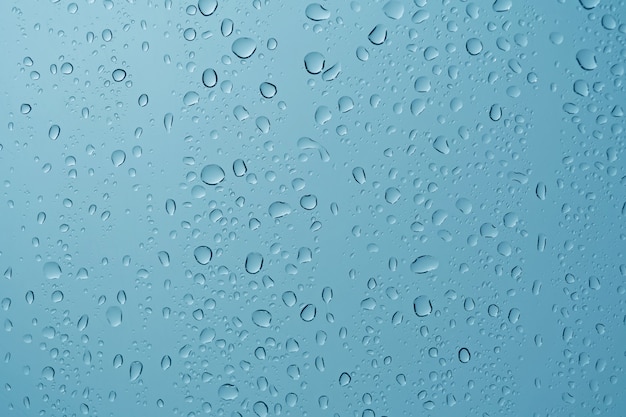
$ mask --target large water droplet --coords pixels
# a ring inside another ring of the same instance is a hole
[[[211,260],[213,254],[211,249],[207,246],[199,246],[195,248],[194,252],[194,256],[196,260],[199,264],[204,265],[208,264]]]
[[[320,21],[328,19],[330,17],[331,13],[319,3],[311,3],[306,7],[305,11],[305,15],[311,20],[316,21]]]
[[[107,320],[112,327],[117,327],[121,325],[123,320],[123,316],[122,311],[119,307],[115,306],[113,306],[108,308],[106,312],[106,316]]]
[[[259,273],[263,266],[264,258],[260,253],[256,252],[252,252],[247,255],[245,262],[245,268],[248,273],[253,274]]]
[[[596,57],[593,51],[588,49],[582,49],[577,52],[576,57],[577,62],[582,69],[589,71],[593,70],[597,68],[597,64]]]
[[[205,184],[210,185],[216,185],[222,182],[225,178],[225,173],[223,169],[219,165],[215,164],[209,164],[202,169],[201,174],[201,179]]]
[[[224,400],[233,400],[237,398],[239,393],[238,388],[235,386],[231,384],[224,384],[219,387],[218,392],[219,397],[223,399]]]
[[[438,259],[433,256],[429,255],[423,255],[416,258],[412,263],[410,267],[411,271],[418,274],[422,274],[427,273],[433,271],[437,269],[439,265]]]
[[[61,277],[62,270],[58,263],[54,262],[46,262],[43,267],[43,271],[44,275],[47,279],[57,279]]]
[[[265,328],[269,327],[271,325],[272,317],[271,313],[270,312],[266,310],[261,309],[253,312],[252,316],[252,320],[256,325],[260,327]]]
[[[201,14],[205,16],[209,16],[213,14],[216,10],[218,6],[218,4],[217,0],[198,0],[198,9],[200,10]]]
[[[271,216],[276,219],[283,217],[290,214],[292,210],[290,206],[285,202],[277,201],[270,204],[268,211]]]
[[[256,43],[253,39],[246,37],[241,37],[234,41],[231,48],[233,53],[239,58],[244,59],[251,57],[257,49]]]
[[[141,375],[143,370],[143,366],[142,362],[138,361],[133,361],[130,366],[129,373],[129,377],[131,382],[137,380]]]
[[[324,69],[325,63],[325,58],[321,53],[317,52],[310,52],[304,57],[304,61],[305,69],[311,74],[318,74]]]
[[[428,296],[423,295],[415,298],[413,302],[413,307],[415,314],[419,317],[425,317],[431,314],[433,309],[431,301]]]

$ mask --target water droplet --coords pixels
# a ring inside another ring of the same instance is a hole
[[[481,53],[483,49],[483,45],[481,41],[479,39],[475,38],[470,38],[466,43],[466,48],[467,52],[471,55],[477,55]]]
[[[183,100],[184,105],[188,106],[192,106],[198,104],[199,100],[199,95],[197,92],[193,91],[189,91],[184,95]]]
[[[272,319],[272,316],[270,312],[266,310],[260,309],[261,310],[257,310],[252,313],[252,322],[259,327],[265,328],[270,327]]]
[[[199,246],[195,248],[194,252],[194,256],[196,260],[199,264],[204,265],[208,264],[211,260],[213,255],[212,250],[207,246]]]
[[[344,372],[340,374],[339,378],[339,382],[340,386],[345,386],[349,385],[351,381],[351,377],[348,373]]]
[[[55,376],[55,372],[54,368],[50,367],[51,366],[47,366],[42,369],[41,376],[48,381],[53,381]]]
[[[588,49],[580,49],[576,55],[576,59],[580,67],[584,70],[589,71],[597,69],[597,64],[596,57],[593,51]]]
[[[450,148],[448,143],[448,139],[444,136],[438,136],[433,142],[433,148],[438,152],[444,155],[446,155],[450,153]]]
[[[168,252],[166,251],[159,251],[157,255],[160,263],[161,263],[162,266],[167,267],[170,265],[170,256]]]
[[[387,31],[386,27],[380,24],[377,24],[371,31],[368,36],[368,38],[372,44],[377,45],[381,45],[384,43],[387,38]]]
[[[218,6],[218,4],[217,0],[198,0],[198,8],[202,14],[202,15],[207,16],[209,16],[213,14],[216,10]]]
[[[125,161],[126,159],[126,155],[124,151],[120,150],[116,150],[112,152],[111,156],[111,160],[114,166],[117,167],[121,166]]]
[[[57,140],[60,134],[61,130],[59,126],[55,124],[49,128],[49,130],[48,135],[51,140]]]
[[[25,115],[31,112],[32,108],[30,104],[24,103],[20,106],[20,112]]]
[[[301,197],[300,202],[301,207],[305,209],[306,210],[312,210],[317,207],[317,199],[316,195],[308,194]]]
[[[435,59],[439,56],[439,52],[437,48],[433,46],[428,46],[424,51],[424,57],[427,61],[431,61]]]
[[[43,271],[44,275],[47,279],[57,279],[61,277],[62,272],[61,268],[58,263],[54,262],[46,262],[43,267]]]
[[[149,99],[147,94],[141,94],[138,99],[138,104],[140,107],[144,107],[147,106]]]
[[[368,61],[369,57],[369,53],[368,50],[364,47],[363,46],[359,46],[356,50],[356,54],[357,58],[358,59],[363,62],[364,62]]]
[[[423,255],[418,257],[411,263],[410,267],[411,271],[418,274],[422,274],[434,271],[439,267],[439,263],[438,259],[433,256],[429,255]]]
[[[307,6],[305,10],[305,14],[310,20],[317,21],[321,21],[329,19],[331,14],[328,10],[318,3],[312,3]]]
[[[314,75],[320,73],[324,69],[325,63],[325,58],[321,53],[317,52],[309,52],[304,58],[304,62],[305,68],[309,73]]]
[[[588,10],[590,10],[598,6],[600,2],[600,0],[579,0],[580,3],[582,7]]]
[[[164,355],[161,360],[161,369],[165,371],[166,370],[170,368],[172,363],[171,357],[168,355]]]
[[[495,0],[492,6],[492,9],[496,12],[506,12],[510,10],[512,6],[512,0]]]
[[[302,320],[306,322],[310,322],[314,320],[316,316],[316,307],[312,304],[306,304],[302,309],[300,313],[300,316]]]
[[[219,397],[223,399],[224,400],[233,400],[237,398],[239,394],[238,388],[235,386],[231,384],[224,384],[219,387],[218,392]]]
[[[202,76],[202,83],[208,88],[212,88],[217,84],[218,80],[218,76],[216,72],[213,68],[208,68],[203,71]]]
[[[143,366],[142,362],[138,361],[133,361],[130,365],[129,373],[129,377],[131,382],[137,380],[141,375],[143,370]]]
[[[461,363],[467,363],[470,361],[471,357],[471,355],[468,349],[466,348],[461,348],[458,353],[458,358]]]
[[[71,63],[67,62],[66,62],[62,64],[60,68],[61,73],[67,75],[71,74],[73,71],[73,66]]]
[[[273,98],[276,94],[277,93],[277,89],[275,85],[271,83],[267,82],[263,82],[260,86],[260,92],[261,94],[264,98],[269,99]]]
[[[121,325],[123,320],[123,316],[122,311],[119,307],[115,306],[113,306],[108,308],[106,312],[106,316],[107,320],[112,327],[117,327]]]
[[[401,19],[405,11],[403,3],[397,0],[389,0],[383,7],[383,11],[386,16],[392,19],[397,20]]]
[[[112,73],[112,77],[114,81],[119,82],[123,81],[126,77],[127,74],[125,70],[121,69],[115,69]]]
[[[219,165],[215,164],[209,164],[202,169],[201,174],[201,179],[205,184],[210,185],[216,185],[222,182],[225,178],[225,173],[223,169]]]
[[[83,331],[87,328],[89,322],[89,318],[88,315],[84,314],[79,318],[79,319],[77,323],[77,329],[82,332]]]
[[[212,328],[206,328],[201,331],[199,338],[200,343],[205,344],[211,343],[214,340],[216,336],[216,331]]]
[[[257,47],[256,43],[253,39],[246,37],[241,37],[234,41],[231,48],[232,52],[239,58],[244,59],[251,57],[255,52]]]
[[[423,295],[415,298],[413,302],[413,306],[414,312],[418,317],[425,317],[431,314],[433,309],[431,301],[428,296]]]
[[[173,125],[174,117],[172,113],[166,113],[164,117],[164,126],[165,128],[168,133],[171,132],[172,127]]]
[[[248,273],[253,274],[257,274],[262,269],[264,260],[263,256],[257,252],[250,252],[247,256],[245,262],[245,268]]]
[[[166,202],[165,207],[167,214],[171,215],[175,215],[174,214],[176,210],[176,204],[174,200],[172,199],[167,199]]]
[[[277,201],[272,203],[269,207],[268,212],[270,216],[276,219],[283,217],[290,214],[292,210],[290,206],[285,202]]]

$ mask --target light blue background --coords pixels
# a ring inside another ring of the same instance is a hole
[[[626,57],[625,1],[594,0],[465,2],[459,1],[321,2],[331,17],[315,22],[306,1],[220,2],[212,15],[203,16],[192,2],[129,0],[3,1],[0,12],[3,57],[0,150],[0,322],[0,416],[202,416],[568,416],[617,415],[626,408],[624,376],[626,331],[624,121]],[[324,55],[324,72],[335,65],[338,75],[307,73],[303,58],[312,51]],[[203,183],[200,172],[209,163],[222,166],[226,178],[216,186]],[[233,53],[233,41],[251,37],[257,50],[243,61]],[[245,271],[248,254],[261,253],[264,265],[257,275]],[[413,301],[427,295],[433,309],[425,318],[415,315]],[[213,256],[206,266],[193,259],[196,246],[210,246]],[[218,85],[207,89],[201,76],[208,67],[217,71]],[[268,328],[256,325],[252,317],[258,309],[272,314]],[[274,219],[269,206],[278,201],[290,206],[289,214]],[[430,255],[432,270],[417,274],[414,260]],[[276,96],[265,99],[258,88],[264,81],[276,85]],[[388,33],[382,46],[367,37],[376,26]],[[245,161],[247,173],[238,178],[232,167],[236,158]],[[590,71],[577,62],[581,50],[593,57]],[[45,277],[51,261],[62,269],[58,280]],[[465,47],[475,37],[483,48],[473,56]],[[223,396],[225,383],[237,387],[236,399]],[[354,108],[343,113],[337,103],[349,96]],[[315,305],[316,317],[306,322],[302,309]],[[113,80],[114,69],[127,71],[123,82]],[[458,359],[462,347],[472,354],[467,364]],[[199,94],[195,105],[183,99],[188,91]],[[318,201],[314,209],[302,202],[310,194]],[[132,375],[131,364],[142,362],[141,375]],[[354,168],[363,168],[366,181],[353,177]],[[53,124],[61,128],[55,141],[48,134]],[[107,320],[121,310],[121,325]],[[165,355],[172,360],[168,370],[161,367]],[[143,108],[138,101],[143,93],[150,99]],[[123,164],[111,156],[125,152]]]

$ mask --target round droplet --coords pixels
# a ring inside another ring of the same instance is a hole
[[[365,47],[361,46],[360,46],[356,49],[356,53],[357,59],[358,59],[363,62],[364,62],[368,61],[369,57],[369,52]]]
[[[232,52],[238,57],[242,59],[248,58],[252,56],[256,50],[256,43],[253,39],[246,37],[241,37],[234,41],[231,48]]]
[[[238,159],[233,162],[233,171],[236,177],[240,177],[244,176],[247,172],[247,167],[244,160],[240,159]]]
[[[431,301],[428,296],[422,295],[414,299],[413,303],[413,307],[415,314],[419,317],[425,317],[431,314],[433,309]]]
[[[354,178],[356,182],[360,184],[364,184],[366,181],[366,175],[364,169],[361,167],[355,167],[352,171],[353,178]]]
[[[122,69],[115,69],[112,74],[112,77],[114,81],[119,82],[123,81],[126,77],[126,71]]]
[[[208,264],[211,260],[213,254],[211,249],[207,246],[199,246],[195,248],[194,252],[194,256],[196,260],[199,264],[204,265]]]
[[[20,106],[20,112],[25,115],[26,114],[30,113],[32,109],[31,105],[25,103]]]
[[[344,372],[340,374],[339,381],[340,386],[345,386],[349,385],[351,381],[351,377],[348,373]]]
[[[331,13],[319,3],[312,3],[307,6],[305,10],[305,14],[310,20],[317,21],[321,21],[330,18]]]
[[[116,150],[112,152],[111,156],[111,160],[114,166],[117,167],[121,166],[125,161],[126,159],[126,155],[124,151],[120,150]]]
[[[376,45],[380,45],[384,43],[387,37],[387,30],[383,25],[379,24],[374,27],[371,31],[368,36],[368,38],[372,44]]]
[[[400,199],[401,195],[400,190],[395,187],[389,187],[385,192],[385,200],[390,204],[394,204]]]
[[[311,74],[318,74],[324,69],[325,63],[325,58],[321,53],[317,52],[310,52],[304,57],[304,61],[305,69]]]
[[[338,101],[338,110],[342,113],[346,113],[353,109],[354,107],[354,102],[351,97],[347,96],[342,96]]]
[[[264,260],[263,256],[257,252],[252,252],[247,255],[245,262],[245,268],[247,272],[251,274],[255,274],[259,272],[262,268]]]
[[[479,39],[475,38],[470,38],[466,43],[466,48],[467,52],[471,55],[477,55],[481,53],[483,49],[483,45],[481,41]]]
[[[597,68],[597,64],[596,57],[593,51],[588,49],[580,49],[576,55],[576,59],[580,67],[584,70],[589,71],[593,70]]]
[[[129,371],[129,377],[131,382],[137,380],[141,375],[143,370],[143,366],[142,362],[138,361],[135,361],[131,363]]]
[[[122,311],[119,307],[115,306],[113,306],[108,308],[106,312],[106,316],[107,320],[112,327],[117,327],[121,325],[122,324],[123,316]]]
[[[54,262],[46,262],[43,267],[43,271],[44,275],[47,279],[57,279],[61,277],[62,270],[58,263]]]
[[[392,19],[397,20],[401,19],[404,13],[404,7],[403,3],[397,0],[389,0],[383,7],[383,11],[386,16]]]
[[[228,37],[229,36],[233,33],[234,29],[234,22],[230,19],[227,18],[222,21],[221,26],[221,32],[224,37]]]
[[[198,3],[198,8],[202,14],[202,15],[207,16],[209,16],[213,14],[216,10],[218,6],[218,4],[217,0],[199,0]]]
[[[317,199],[316,195],[308,194],[301,197],[300,202],[301,207],[307,210],[313,210],[317,205]]]
[[[302,320],[306,322],[310,322],[315,319],[316,315],[316,307],[312,304],[306,304],[302,309],[300,313],[300,316]]]
[[[73,66],[71,63],[67,62],[66,62],[62,64],[60,68],[61,73],[68,75],[72,73],[73,71]]]
[[[199,95],[197,92],[193,91],[189,91],[184,95],[183,99],[183,103],[187,106],[192,106],[198,104],[199,100]]]
[[[216,335],[216,331],[212,328],[206,328],[201,331],[199,338],[200,343],[205,344],[210,343],[215,339]]]
[[[316,111],[314,117],[317,124],[323,125],[330,121],[332,117],[332,114],[330,110],[327,106],[320,106]]]
[[[263,82],[260,86],[260,92],[263,97],[267,99],[273,98],[276,94],[277,93],[277,89],[275,85],[271,83],[267,82]]]
[[[166,370],[170,368],[171,366],[172,361],[170,356],[168,355],[164,355],[161,360],[161,366],[162,370]]]
[[[53,381],[55,376],[55,372],[54,368],[50,367],[51,366],[47,366],[42,369],[42,374],[41,372],[42,377],[48,381]]]
[[[492,6],[492,9],[496,12],[506,12],[510,10],[512,6],[512,0],[495,0]]]
[[[471,355],[468,349],[466,348],[461,348],[458,353],[458,358],[461,363],[467,363],[470,361],[471,357]]]
[[[224,400],[233,400],[237,398],[239,393],[238,388],[235,386],[231,384],[224,384],[219,387],[218,392],[219,397],[223,399]]]
[[[148,95],[146,94],[141,94],[138,99],[138,103],[140,107],[145,107],[148,103]]]
[[[418,92],[422,93],[426,93],[430,91],[431,89],[431,83],[429,78],[425,76],[419,76],[421,77],[417,77],[414,83],[414,89]]]
[[[283,217],[290,214],[292,210],[290,206],[285,202],[277,201],[272,203],[269,207],[268,212],[270,216],[276,219]]]
[[[438,259],[430,255],[423,255],[416,258],[412,263],[410,267],[411,271],[418,274],[422,274],[427,273],[433,271],[437,269],[439,265]]]
[[[219,165],[215,164],[209,164],[202,169],[201,174],[201,179],[205,184],[210,185],[216,185],[222,182],[225,178],[225,173],[223,169]]]
[[[267,328],[271,326],[272,316],[270,312],[266,310],[261,309],[253,312],[252,315],[252,320],[257,327]]]
[[[57,124],[50,126],[48,135],[51,140],[57,140],[60,134],[61,129],[60,128]]]
[[[211,88],[215,86],[216,85],[218,81],[218,77],[216,71],[212,68],[208,68],[203,71],[202,78],[202,82],[207,88]]]

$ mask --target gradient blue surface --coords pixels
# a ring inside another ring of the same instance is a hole
[[[330,416],[334,417],[465,416],[619,416],[626,410],[626,189],[624,120],[626,65],[626,3],[622,0],[475,1],[449,0],[305,2],[291,1],[12,0],[0,3],[0,30],[2,46],[0,126],[0,416]]]

